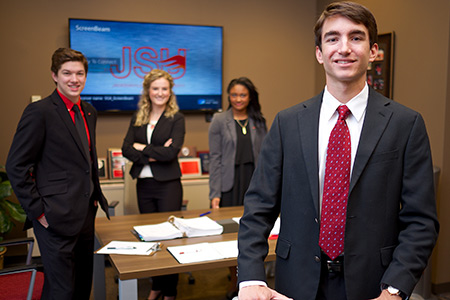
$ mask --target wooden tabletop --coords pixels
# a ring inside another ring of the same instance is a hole
[[[167,250],[167,246],[176,246],[193,244],[205,242],[217,242],[235,240],[237,239],[237,233],[227,233],[225,234],[205,237],[185,238],[162,241],[163,245],[162,250],[157,252],[153,256],[123,255],[109,255],[110,260],[118,275],[120,280],[126,280],[178,273],[233,266],[237,265],[237,259],[233,258],[195,263],[183,264],[178,263]],[[177,217],[194,218],[205,212],[205,210],[188,210],[184,211],[157,213],[119,216],[111,217],[111,221],[106,218],[96,218],[96,235],[101,245],[105,245],[111,241],[115,240],[120,241],[139,241],[132,233],[133,226],[162,223],[166,221],[171,214]],[[241,217],[243,212],[243,206],[230,207],[213,210],[207,216],[214,220],[219,220],[230,219],[234,217]],[[269,253],[267,260],[275,260],[275,254],[274,252],[276,241],[269,239]]]

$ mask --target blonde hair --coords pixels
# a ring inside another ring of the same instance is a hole
[[[169,82],[170,88],[170,96],[168,101],[166,107],[164,115],[167,117],[173,117],[179,110],[175,95],[173,92],[174,81],[171,75],[165,71],[157,69],[154,69],[144,77],[143,86],[143,91],[140,100],[138,104],[138,109],[136,119],[134,126],[138,126],[137,127],[145,125],[149,123],[150,115],[151,110],[152,112],[152,103],[150,99],[149,93],[149,89],[152,83],[156,80],[161,78],[165,78]]]

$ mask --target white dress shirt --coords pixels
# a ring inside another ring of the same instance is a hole
[[[337,121],[339,114],[337,110],[339,106],[344,105],[328,92],[327,87],[325,87],[319,118],[318,154],[319,166],[320,201],[320,208],[322,201],[324,176],[325,176],[326,155],[329,137]],[[349,109],[351,113],[347,118],[346,121],[350,134],[351,142],[351,174],[353,169],[353,165],[358,147],[367,106],[369,89],[367,83],[362,91],[345,104]]]
[[[141,171],[138,177],[139,178],[153,178],[153,174],[151,169],[150,164],[146,164]],[[151,144],[151,137],[157,122],[149,122],[151,123],[147,124],[147,143],[150,144]]]

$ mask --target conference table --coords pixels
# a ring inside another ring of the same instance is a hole
[[[161,275],[180,273],[233,266],[237,266],[237,258],[231,258],[193,263],[181,264],[167,251],[167,247],[186,245],[208,242],[209,243],[237,240],[237,232],[230,232],[219,235],[190,238],[182,238],[162,241],[162,249],[151,256],[143,255],[125,255],[109,254],[108,257],[118,277],[119,299],[138,299],[138,279]],[[96,250],[112,241],[138,241],[137,237],[132,233],[133,226],[155,224],[165,222],[172,215],[177,217],[190,218],[198,217],[207,211],[203,210],[190,210],[170,212],[118,216],[113,216],[110,221],[106,218],[97,218],[95,226],[96,232]],[[95,254],[94,259],[94,300],[106,299],[105,280],[105,255]],[[243,210],[242,206],[229,207],[212,210],[206,215],[212,219],[218,221],[242,216]],[[269,240],[269,253],[266,260],[270,261],[275,260],[275,250],[276,240]]]

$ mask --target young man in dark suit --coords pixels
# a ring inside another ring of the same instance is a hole
[[[94,242],[94,221],[99,203],[108,216],[107,201],[101,191],[98,174],[95,131],[97,116],[96,110],[89,104],[80,100],[80,94],[84,88],[88,69],[87,60],[81,52],[61,47],[52,56],[52,77],[56,85],[55,91],[45,99],[30,104],[26,107],[20,120],[11,146],[6,165],[8,175],[16,195],[27,214],[26,228],[33,227],[39,246],[44,267],[45,279],[42,299],[89,299],[92,282]]]
[[[381,95],[367,85],[366,72],[369,63],[375,60],[378,51],[376,22],[371,12],[361,5],[350,2],[337,2],[329,5],[316,23],[316,59],[325,67],[326,87],[318,96],[283,111],[277,115],[263,144],[258,164],[244,201],[245,211],[240,223],[239,237],[238,276],[240,285],[239,300],[258,299],[344,300],[381,299],[406,299],[412,292],[426,266],[436,241],[439,228],[436,211],[431,152],[424,122],[420,114]],[[264,259],[268,251],[267,240],[271,228],[280,213],[281,226],[276,249],[275,291],[265,285]],[[341,133],[335,134],[336,127]]]

